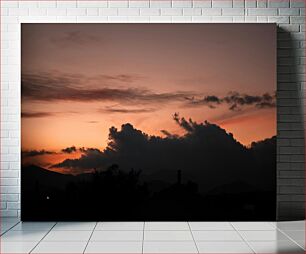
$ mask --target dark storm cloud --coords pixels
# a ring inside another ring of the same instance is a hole
[[[74,146],[70,146],[72,147],[68,147],[61,150],[63,153],[68,153],[69,154],[77,151],[76,147]]]
[[[260,109],[263,108],[271,108],[276,106],[276,99],[275,95],[271,95],[268,93],[258,96],[259,95],[254,95],[242,94],[238,92],[230,92],[227,96],[223,97],[219,97],[214,95],[210,95],[203,98],[202,99],[188,98],[188,105],[195,106],[200,106],[204,105],[211,108],[215,108],[219,105],[226,104],[229,106],[229,110],[233,111],[242,109],[245,106],[253,106]]]
[[[57,77],[39,74],[22,74],[22,98],[27,100],[40,101],[79,101],[83,102],[104,101],[110,101],[125,104],[140,103],[138,104],[159,103],[164,103],[174,101],[185,101],[185,98],[194,95],[190,92],[180,92],[158,93],[142,88],[113,88],[105,87],[88,89],[84,89],[79,86],[74,86],[79,84],[81,80],[70,79],[66,76],[61,77]]]
[[[54,115],[54,113],[48,112],[22,112],[21,115],[22,118],[40,118],[52,116]]]
[[[43,149],[41,150],[28,150],[22,151],[22,156],[25,157],[32,157],[41,155],[52,154],[56,154],[56,153],[52,151],[48,151]]]

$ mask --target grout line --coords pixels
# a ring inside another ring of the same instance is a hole
[[[291,237],[285,233],[286,232],[278,228],[276,228],[278,231],[282,233],[293,242],[304,250],[305,250],[305,247],[302,246]]]
[[[143,232],[142,245],[142,249],[141,253],[143,254],[144,246],[144,241],[145,227],[145,222],[144,220],[143,227]]]
[[[85,253],[87,247],[94,232],[96,227],[97,227],[98,222],[97,221],[94,227],[88,240],[84,249],[83,254]]]
[[[9,231],[13,228],[20,223],[22,222],[21,221],[17,222],[16,224],[14,224],[8,229],[2,233],[0,235],[1,236],[8,232]],[[0,223],[1,223],[1,222],[0,221]]]
[[[197,243],[194,238],[193,233],[190,226],[189,222],[187,221],[188,226],[191,234],[192,236],[192,238],[195,244],[197,251],[197,253],[200,253],[198,248]]]
[[[257,253],[256,252],[252,247],[247,240],[245,240],[243,236],[240,234],[239,229],[238,231],[230,221],[230,223],[231,225],[241,238],[242,238],[243,242],[245,242],[250,249],[251,249],[253,253]]]
[[[31,252],[34,251],[34,250],[39,244],[50,232],[55,226],[57,223],[57,221],[50,229],[37,243],[29,252],[29,253],[33,253]]]

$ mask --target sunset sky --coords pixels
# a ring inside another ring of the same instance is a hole
[[[275,102],[276,80],[276,39],[275,26],[271,24],[22,24],[22,151],[40,150],[52,151],[48,154],[33,156],[32,160],[50,165],[61,161],[66,158],[77,158],[81,153],[60,153],[61,149],[72,146],[97,148],[103,150],[107,144],[109,128],[113,126],[119,129],[122,124],[130,123],[136,128],[150,135],[164,136],[161,130],[180,135],[185,134],[173,120],[174,113],[197,122],[208,121],[219,125],[234,135],[235,139],[245,145],[276,135],[276,113]]]

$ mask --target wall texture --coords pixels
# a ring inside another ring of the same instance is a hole
[[[1,0],[1,7],[1,165],[0,174],[1,190],[0,194],[1,208],[1,216],[8,216],[15,217],[20,215],[20,23],[27,22],[81,22],[161,22],[186,22],[259,23],[278,23],[278,83],[277,87],[278,117],[277,211],[278,219],[299,219],[304,218],[304,195],[305,179],[304,156],[304,97],[305,67],[305,0],[172,0],[139,0],[121,1],[115,0],[103,1],[19,1]]]

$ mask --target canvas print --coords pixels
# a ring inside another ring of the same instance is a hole
[[[141,220],[164,221],[196,220],[205,221],[258,220],[274,220],[276,204],[276,28],[274,24],[22,24],[21,117],[22,140],[21,163],[21,184],[22,220],[72,220],[137,221]]]

